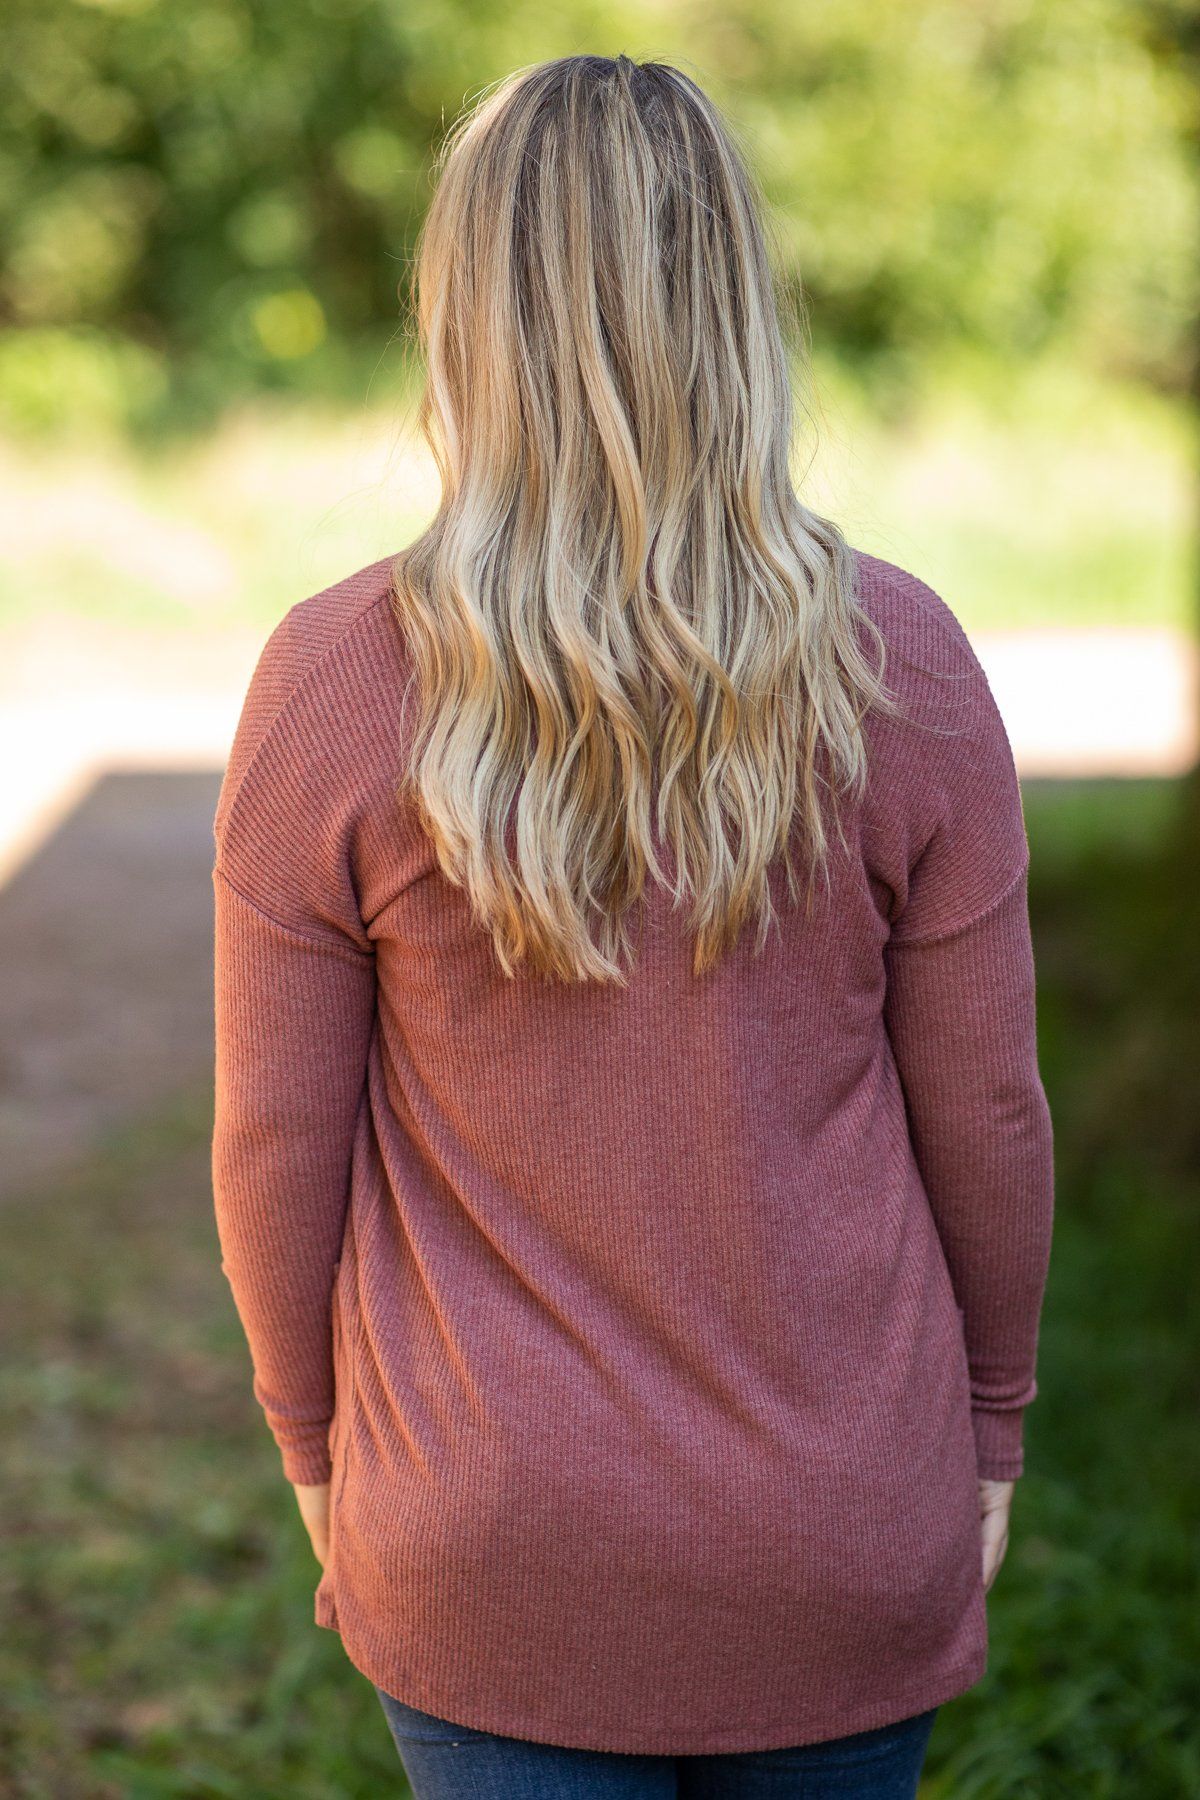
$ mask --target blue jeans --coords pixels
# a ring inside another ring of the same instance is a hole
[[[913,1800],[938,1707],[896,1723],[809,1745],[761,1751],[668,1756],[569,1749],[487,1732],[449,1722],[409,1706],[376,1687],[415,1800],[835,1800]]]

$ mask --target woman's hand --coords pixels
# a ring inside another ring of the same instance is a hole
[[[319,1564],[324,1568],[328,1556],[330,1484],[306,1485],[293,1483],[294,1490],[303,1522],[310,1538],[313,1550]]]
[[[979,1480],[979,1498],[981,1522],[983,1581],[985,1592],[989,1590],[1004,1559],[1008,1543],[1009,1521],[1015,1481]]]

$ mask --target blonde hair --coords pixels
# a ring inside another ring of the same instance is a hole
[[[793,838],[803,844],[810,880],[829,852],[821,795],[861,790],[865,777],[863,718],[882,690],[882,640],[857,603],[853,555],[836,526],[805,508],[789,479],[793,399],[756,189],[712,102],[674,66],[584,55],[547,62],[508,76],[451,129],[417,247],[417,323],[427,369],[418,418],[442,476],[441,506],[426,532],[394,559],[393,604],[412,652],[416,708],[405,775],[446,877],[464,889],[504,968],[568,980],[625,981],[629,914],[653,879],[689,905],[696,974],[710,968],[756,916],[760,948],[774,915],[768,870],[782,856],[794,900]],[[878,668],[865,657],[860,627],[875,638]]]

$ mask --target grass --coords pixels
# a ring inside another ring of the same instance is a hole
[[[256,1409],[246,1405],[244,1343],[219,1268],[208,1186],[209,1096],[200,1093],[116,1136],[69,1182],[5,1211],[10,1255],[3,1333],[7,1552],[3,1579],[5,1631],[0,1639],[0,1765],[8,1770],[6,1794],[48,1800],[190,1796],[361,1800],[405,1789],[378,1701],[335,1639],[311,1620],[317,1569]]]
[[[1164,626],[1192,632],[1192,429],[1177,403],[1058,368],[946,373],[915,408],[896,418],[836,366],[821,366],[816,430],[801,437],[796,471],[805,498],[840,521],[853,543],[914,570],[942,592],[969,630],[1024,626]],[[213,432],[136,451],[120,438],[0,439],[0,636],[78,618],[145,632],[210,636],[237,626],[268,629],[292,602],[410,541],[433,512],[438,488],[430,460],[411,438],[412,395],[381,394],[378,381],[357,413],[308,402],[261,401],[229,412]]]
[[[243,1340],[219,1266],[208,1188],[209,1095],[199,1092],[115,1135],[72,1177],[6,1208],[7,1296],[0,1324],[0,1454],[7,1497],[0,1645],[0,1759],[14,1800],[229,1796],[233,1800],[350,1800],[406,1791],[377,1700],[334,1636],[311,1621],[316,1569],[251,1392]],[[990,1602],[992,1653],[986,1680],[941,1713],[932,1742],[921,1800],[1171,1800],[1200,1791],[1200,1652],[1194,1502],[1200,1479],[1200,1315],[1191,1300],[1200,1224],[1189,1085],[1194,1080],[1195,982],[1181,870],[1176,832],[1181,789],[1133,782],[1085,789],[1031,787],[1026,798],[1036,876],[1034,908],[1043,1001],[1043,1063],[1058,1133],[1059,1202],[1040,1369],[1009,1557]]]

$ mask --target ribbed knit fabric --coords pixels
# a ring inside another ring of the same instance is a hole
[[[858,555],[863,604],[882,629],[905,720],[871,719],[870,780],[809,916],[777,885],[780,927],[756,957],[752,937],[699,980],[681,915],[652,891],[627,989],[507,979],[397,788],[407,663],[382,561],[292,608],[267,642],[250,687],[215,817],[217,1084],[213,1169],[221,1257],[253,1354],[254,1386],[292,1481],[332,1481],[332,1550],[315,1592],[315,1615],[368,1678],[407,1703],[474,1727],[580,1748],[686,1755],[814,1742],[893,1721],[961,1694],[987,1667],[976,1475],[1018,1477],[1053,1221],[1051,1126],[1037,1067],[1022,805],[1010,747],[983,673],[956,619],[930,588],[888,563]]]

